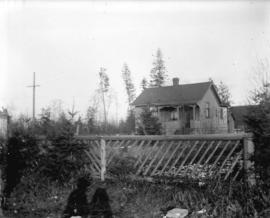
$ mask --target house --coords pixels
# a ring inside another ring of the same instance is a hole
[[[248,132],[248,128],[246,123],[245,120],[246,117],[250,112],[255,111],[259,109],[259,106],[257,105],[245,105],[241,106],[234,106],[230,108],[230,113],[232,114],[233,120],[233,125],[236,132]]]
[[[189,134],[222,133],[228,132],[227,112],[227,108],[222,106],[221,102],[216,89],[212,81],[192,84],[179,84],[179,78],[173,78],[173,85],[164,87],[148,88],[143,91],[135,100],[133,104],[135,108],[135,116],[137,121],[144,107],[148,106],[155,116],[157,116],[162,125],[164,134],[170,135],[175,134]]]
[[[0,138],[7,138],[8,134],[8,127],[9,121],[10,115],[9,117],[8,113],[6,109],[1,110],[3,111],[0,110]]]

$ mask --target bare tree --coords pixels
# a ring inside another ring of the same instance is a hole
[[[64,113],[63,106],[63,101],[59,99],[54,99],[56,100],[52,100],[49,106],[49,107],[51,111],[51,118],[52,120],[56,120],[59,119],[60,116]]]
[[[104,116],[104,121],[106,127],[107,121],[107,114],[106,105],[105,96],[108,92],[109,88],[109,78],[107,74],[106,73],[106,69],[101,67],[99,73],[99,80],[100,78],[99,87],[99,92],[101,93],[102,97],[103,106]]]

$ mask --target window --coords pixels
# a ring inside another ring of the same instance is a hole
[[[206,118],[210,118],[210,103],[208,102],[206,102],[205,115]]]
[[[158,116],[158,111],[157,107],[150,107],[150,110],[153,116]]]
[[[177,120],[177,112],[178,111],[174,110],[172,112],[171,110],[170,119],[171,120]]]
[[[224,117],[224,113],[223,108],[220,108],[220,119],[222,119],[223,121]]]

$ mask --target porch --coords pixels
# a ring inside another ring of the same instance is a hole
[[[156,112],[159,119],[162,124],[165,134],[169,135],[178,134],[192,134],[196,133],[201,129],[200,112],[200,107],[197,105],[180,105],[178,106],[168,106],[158,107]]]

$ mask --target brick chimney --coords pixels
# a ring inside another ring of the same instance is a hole
[[[179,79],[180,78],[176,77],[172,79],[173,83],[173,86],[175,86],[179,85]]]

